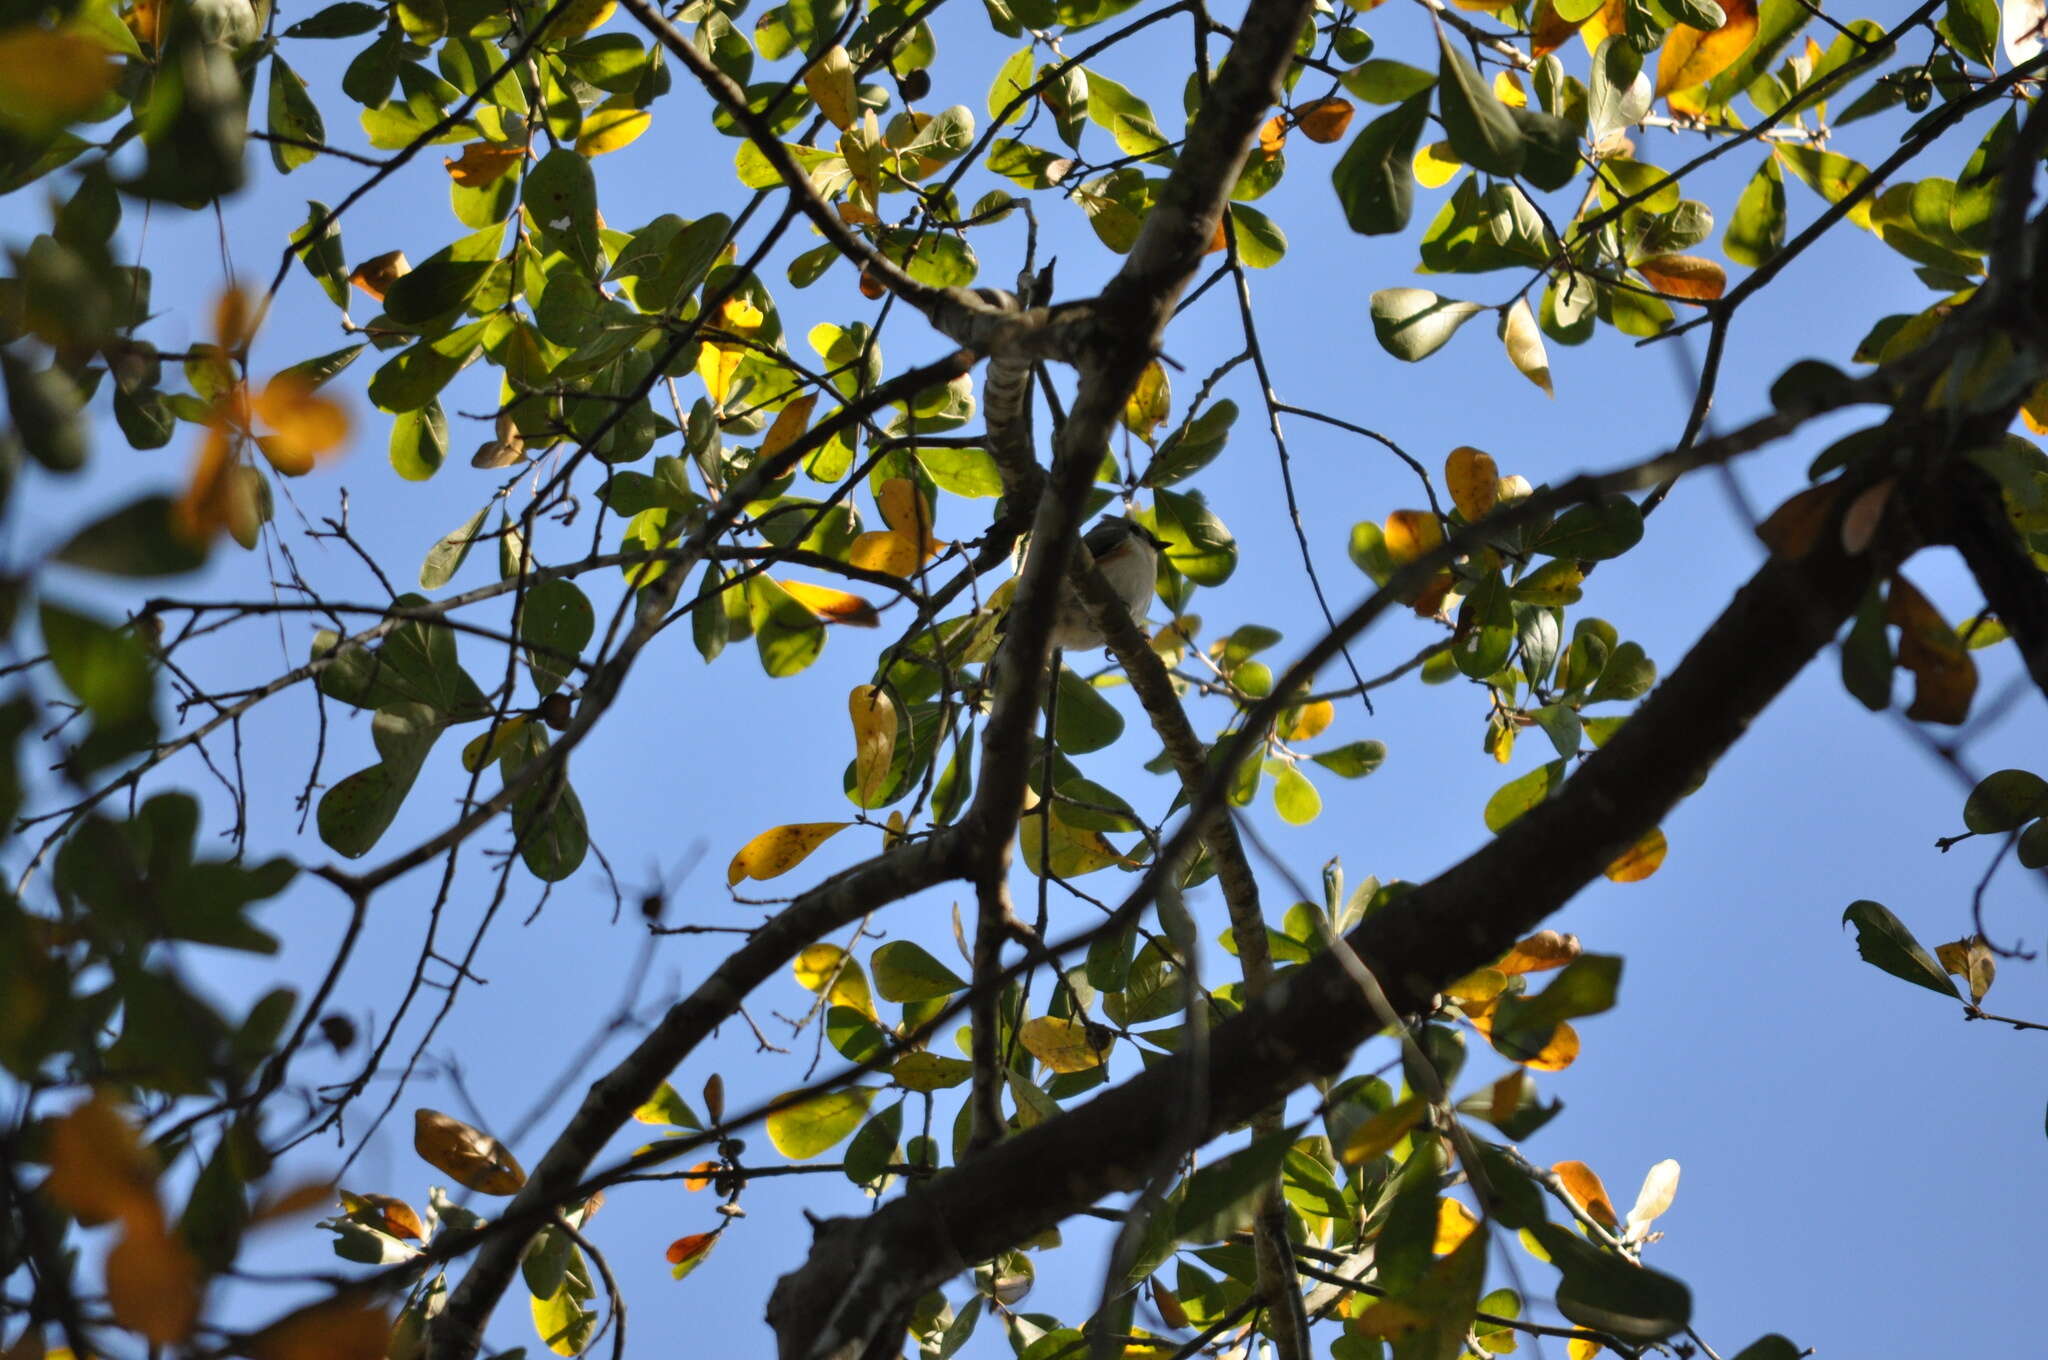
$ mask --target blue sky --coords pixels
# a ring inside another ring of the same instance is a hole
[[[1668,823],[1670,861],[1645,884],[1592,886],[1551,923],[1627,960],[1621,1008],[1583,1024],[1584,1056],[1540,1085],[1568,1108],[1525,1147],[1535,1161],[1585,1160],[1624,1207],[1651,1163],[1676,1157],[1684,1179],[1648,1260],[1692,1285],[1700,1333],[1725,1356],[1770,1330],[1832,1355],[1987,1354],[2024,1330],[2034,1294],[2016,1265],[2036,1244],[2044,1190],[2038,1036],[1959,1022],[1959,1012],[1860,963],[1838,917],[1851,899],[1881,899],[1930,945],[1969,932],[1969,894],[1988,852],[1976,841],[1941,856],[1933,839],[1959,830],[1963,786],[1898,728],[1848,699],[1827,659],[1811,668]],[[629,894],[621,919],[594,863],[547,898],[521,879],[477,955],[476,973],[404,1095],[342,1182],[423,1202],[438,1176],[410,1151],[410,1110],[428,1104],[508,1132],[609,1018],[643,941],[630,896],[701,851],[694,873],[671,882],[671,918],[744,925],[760,912],[727,900],[722,865],[752,834],[777,823],[847,817],[839,771],[852,752],[843,697],[872,667],[875,636],[837,632],[816,668],[771,684],[743,646],[707,668],[679,630],[658,643],[571,769],[595,835]],[[1422,191],[1409,234],[1366,239],[1347,232],[1327,184],[1338,151],[1293,139],[1288,179],[1260,204],[1289,234],[1288,258],[1251,282],[1280,397],[1380,429],[1437,472],[1452,446],[1474,444],[1535,483],[1622,465],[1669,446],[1691,394],[1667,345],[1639,352],[1609,331],[1577,350],[1550,345],[1555,400],[1514,374],[1482,317],[1427,363],[1402,366],[1374,344],[1365,305],[1373,289],[1413,284],[1414,236],[1448,191]],[[1306,882],[1335,855],[1353,877],[1426,879],[1476,847],[1491,790],[1546,756],[1526,742],[1505,769],[1483,754],[1483,692],[1406,684],[1343,706],[1323,745],[1372,736],[1390,748],[1385,768],[1356,784],[1321,776],[1324,815],[1299,829],[1256,807],[1259,832]],[[669,1239],[715,1226],[710,1197],[662,1184],[615,1194],[593,1226],[631,1306],[635,1345],[766,1353],[758,1308],[773,1277],[801,1262],[807,1239],[797,1208],[857,1213],[858,1195],[832,1174],[758,1181],[708,1264],[674,1284],[660,1255]],[[377,585],[344,548],[300,536],[348,492],[352,530],[403,585],[431,545],[485,502],[499,477],[466,466],[494,397],[470,374],[449,393],[453,457],[428,484],[401,483],[382,453],[387,422],[359,394],[376,360],[369,354],[343,381],[359,430],[347,455],[291,487],[278,519],[303,570],[337,599],[376,600]],[[1795,358],[1846,358],[1871,321],[1933,301],[1902,258],[1846,226],[1739,314],[1715,417],[1730,426],[1766,409],[1768,382]],[[1762,552],[1721,478],[1708,472],[1682,482],[1635,553],[1592,576],[1582,610],[1609,619],[1668,673]],[[155,268],[160,346],[202,339],[208,303],[229,276],[260,287],[309,197],[335,202],[364,172],[322,160],[281,181],[257,149],[253,185],[216,221],[129,209],[120,240]],[[1220,389],[1244,408],[1227,453],[1196,481],[1246,550],[1232,582],[1197,599],[1211,638],[1253,619],[1285,630],[1277,662],[1316,630],[1255,388],[1241,369]],[[1374,444],[1292,419],[1286,425],[1308,541],[1339,613],[1370,587],[1344,552],[1351,524],[1422,503],[1411,475]],[[642,141],[596,163],[604,213],[613,226],[734,208],[730,140],[698,135],[701,100],[679,88]],[[317,719],[302,688],[261,706],[244,727],[254,846],[327,863],[332,854],[296,824]],[[17,564],[58,543],[95,503],[179,483],[194,440],[135,454],[108,427],[89,478],[61,488],[37,472],[7,550]],[[810,997],[785,976],[749,1004],[762,1032],[792,1053],[762,1055],[738,1021],[675,1075],[690,1097],[717,1070],[735,1109],[803,1081],[817,1028],[790,1035]],[[265,985],[316,976],[347,915],[339,893],[307,877],[263,914],[287,945],[277,960],[195,954],[189,961],[236,1012]],[[367,1031],[390,1016],[419,949],[437,868],[382,891],[342,996]],[[434,148],[345,219],[349,262],[401,248],[416,262],[457,234]],[[968,8],[941,13],[932,108],[959,101],[977,112],[1009,42]],[[261,372],[342,344],[333,306],[296,270],[256,351]],[[224,686],[278,673],[306,658],[310,624],[245,624],[194,662]],[[1235,304],[1217,288],[1169,332],[1178,413],[1201,375],[1239,348]],[[1173,122],[1186,37],[1177,20],[1101,63]],[[1732,472],[1749,504],[1766,509],[1803,484],[1806,462],[1853,421],[1818,423]],[[1040,213],[1063,297],[1092,293],[1116,266],[1071,205],[1045,204]],[[393,851],[447,824],[462,787],[451,749],[438,749],[383,848]],[[873,316],[842,267],[808,291],[775,288],[790,331]],[[1088,1246],[1046,1256],[1030,1311],[1082,1314],[1102,1254]],[[719,957],[717,935],[662,942],[636,1013],[689,989]],[[184,598],[265,598],[276,564],[227,549],[204,574],[161,590]],[[2037,763],[2045,723],[2025,700],[1965,753],[1979,771]],[[1155,748],[1134,733],[1083,768],[1158,816],[1172,788],[1136,768]],[[871,929],[951,956],[948,893],[895,905]],[[2038,886],[2007,865],[1987,898],[1995,931],[2040,944]],[[1354,649],[1366,675],[1388,668],[1437,635],[1428,623],[1390,617]],[[461,949],[489,900],[490,865],[474,853],[463,859],[443,929]],[[1434,64],[1419,10],[1387,5],[1367,21],[1383,55]],[[2004,1014],[2048,1018],[2039,967],[2010,963],[1986,1004]],[[1909,573],[1957,618],[1979,602],[1953,558],[1929,553]],[[875,831],[852,829],[766,893],[792,891],[880,846]],[[367,724],[331,708],[324,780],[371,760]],[[1686,183],[1687,193],[1724,211],[1761,156],[1745,149]],[[330,1262],[322,1235],[273,1232],[249,1263],[277,1269]],[[1015,222],[975,233],[985,283],[1005,285],[1023,255]],[[356,42],[288,46],[318,94]],[[42,224],[38,190],[0,202],[0,234],[18,243]],[[883,336],[892,371],[941,347],[901,318]],[[1852,127],[1840,147],[1869,162],[1891,149],[1893,124]],[[504,1347],[532,1342],[516,1285],[490,1335]],[[1496,302],[1520,283],[1494,275],[1449,279],[1444,291]],[[1985,123],[1934,152],[1925,173],[1953,175]],[[2016,672],[2011,646],[1978,655],[1989,697]],[[165,774],[224,810],[217,785],[189,759]],[[976,505],[942,503],[939,537],[977,533]],[[515,1146],[531,1164],[568,1110],[559,1104]],[[233,1311],[254,1319],[281,1303],[279,1290],[238,1289]],[[352,1144],[393,1088],[377,1080],[348,1122]],[[97,581],[64,575],[49,593],[117,602]],[[298,1171],[332,1170],[343,1154],[315,1143],[294,1154]],[[350,109],[327,104],[330,138],[360,149]],[[449,589],[492,580],[495,554],[477,552]],[[1476,1052],[1461,1087],[1492,1079],[1504,1063]],[[1292,896],[1271,870],[1261,873],[1275,920]],[[312,1059],[297,1076],[331,1080],[353,1066]],[[1510,1245],[1517,1271],[1540,1290],[1548,1273]],[[1819,201],[1788,183],[1795,230]],[[1214,934],[1222,915],[1212,890],[1192,903]],[[1652,135],[1640,153],[1668,166],[1682,154]],[[582,521],[547,558],[564,560],[587,538]],[[572,1092],[632,1041],[618,1033]],[[416,1008],[393,1053],[409,1054],[422,1032]],[[970,1354],[1007,1353],[986,1323]],[[602,615],[618,580],[589,577]],[[1114,870],[1083,886],[1114,893]],[[757,1132],[751,1159],[775,1160]]]

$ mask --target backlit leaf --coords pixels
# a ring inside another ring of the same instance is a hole
[[[1875,901],[1864,899],[1852,903],[1844,912],[1842,921],[1856,927],[1858,952],[1864,960],[1892,975],[1952,998],[1961,998],[1938,962],[1890,911]]]
[[[792,1160],[805,1160],[821,1154],[851,1135],[863,1119],[877,1093],[875,1089],[854,1087],[843,1089],[807,1099],[769,1115],[765,1122],[769,1138],[778,1151]]]
[[[509,1149],[496,1138],[460,1120],[426,1107],[415,1110],[415,1151],[426,1161],[468,1188],[489,1195],[512,1195],[526,1183],[525,1173]]]
[[[1025,1022],[1018,1030],[1018,1039],[1024,1048],[1054,1072],[1065,1073],[1086,1071],[1102,1065],[1106,1060],[1115,1036],[1110,1030],[1081,1021],[1050,1016],[1041,1016]]]
[[[1654,874],[1664,861],[1669,846],[1661,829],[1653,828],[1642,836],[1635,844],[1609,864],[1603,872],[1609,880],[1619,883],[1639,882]]]

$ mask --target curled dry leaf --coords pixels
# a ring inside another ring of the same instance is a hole
[[[1935,953],[1943,969],[1967,983],[1972,1004],[1980,1004],[1995,979],[1996,960],[1984,936],[1977,935],[1938,946]]]
[[[1564,966],[1581,953],[1581,944],[1575,935],[1548,929],[1537,932],[1517,943],[1494,967],[1505,974],[1520,974],[1547,970]]]
[[[722,1075],[714,1072],[705,1081],[701,1094],[710,1122],[714,1127],[722,1122],[725,1109],[725,1096]]]
[[[415,1111],[415,1151],[425,1160],[466,1187],[485,1195],[514,1195],[526,1182],[525,1172],[509,1149],[494,1137],[448,1115],[423,1107]]]
[[[370,1193],[356,1193],[343,1190],[338,1193],[340,1201],[350,1217],[396,1238],[418,1241],[425,1241],[424,1226],[416,1211],[404,1200],[393,1196]]]
[[[402,250],[394,250],[371,258],[357,265],[350,274],[348,281],[379,302],[384,301],[387,291],[398,279],[411,271],[411,266]]]

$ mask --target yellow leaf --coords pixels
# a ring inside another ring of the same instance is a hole
[[[780,410],[763,438],[758,457],[763,461],[773,458],[791,445],[806,432],[817,398],[815,393],[808,394],[791,401]]]
[[[578,36],[603,25],[616,11],[616,0],[572,0],[549,28],[547,35],[550,39]]]
[[[907,578],[918,569],[919,555],[915,541],[892,531],[867,531],[858,536],[848,550],[847,559],[849,564],[859,568]]]
[[[845,1005],[875,1019],[876,1009],[864,971],[844,950],[829,944],[813,944],[802,951],[793,963],[793,970],[798,981],[814,994],[829,986],[828,1004]]]
[[[1593,1360],[1604,1352],[1604,1347],[1599,1343],[1588,1338],[1574,1336],[1567,1341],[1567,1360]]]
[[[1304,135],[1312,141],[1322,144],[1332,143],[1341,139],[1351,123],[1355,111],[1351,101],[1332,95],[1299,107],[1295,111],[1297,123]]]
[[[411,266],[402,250],[394,250],[371,258],[357,265],[350,274],[350,282],[378,302],[383,301],[389,288],[400,277],[410,272]]]
[[[1446,140],[1439,140],[1418,148],[1411,159],[1411,166],[1414,176],[1424,187],[1438,188],[1450,182],[1464,167],[1464,163]]]
[[[1445,466],[1446,484],[1455,505],[1468,523],[1476,522],[1492,511],[1498,502],[1498,477],[1496,461],[1489,455],[1471,446],[1458,446],[1447,456]]]
[[[2048,381],[2035,385],[2019,409],[2019,413],[2028,430],[2035,434],[2048,434]]]
[[[349,435],[349,417],[341,404],[316,392],[308,381],[296,374],[282,373],[270,379],[254,403],[255,413],[273,430],[273,436],[258,443],[267,460],[284,476],[300,476],[311,470],[320,457],[339,448]]]
[[[1489,1090],[1488,1116],[1497,1125],[1507,1120],[1523,1105],[1529,1079],[1525,1070],[1516,1069],[1493,1083]]]
[[[745,356],[745,350],[739,346],[710,343],[702,346],[699,351],[696,368],[714,405],[722,409],[725,399],[729,395],[734,374]]]
[[[1284,117],[1275,115],[1262,124],[1259,133],[1259,144],[1262,151],[1269,155],[1276,153],[1284,148],[1287,135],[1287,127]],[[1219,236],[1222,229],[1219,222]]]
[[[1397,510],[1388,516],[1383,532],[1384,543],[1391,562],[1398,568],[1416,560],[1438,547],[1443,541],[1441,525],[1433,513],[1419,510]]]
[[[1653,875],[1665,860],[1668,846],[1664,833],[1658,828],[1653,828],[1605,868],[1604,873],[1609,880],[1619,883],[1639,882]]]
[[[531,721],[530,716],[522,715],[499,723],[492,729],[480,734],[465,745],[461,757],[462,767],[473,774],[498,759],[501,754],[524,734]]]
[[[1163,364],[1156,358],[1147,363],[1126,403],[1122,415],[1122,425],[1150,445],[1153,441],[1154,432],[1165,420],[1170,410],[1171,396],[1170,385]]]
[[[1516,728],[1511,724],[1494,716],[1489,718],[1484,747],[1485,752],[1490,755],[1501,765],[1510,762],[1516,739]]]
[[[1609,1228],[1618,1227],[1619,1221],[1603,1183],[1596,1173],[1582,1161],[1557,1162],[1551,1169],[1572,1199],[1594,1220]]]
[[[891,478],[884,481],[875,495],[881,516],[890,529],[914,544],[921,542],[924,546],[924,555],[928,557],[938,545],[932,536],[932,509],[914,482],[905,478]]]
[[[1540,1071],[1560,1071],[1570,1066],[1579,1054],[1581,1046],[1576,1030],[1567,1022],[1559,1022],[1550,1039],[1536,1055],[1524,1058],[1517,1054],[1505,1054],[1530,1068]]]
[[[1114,1039],[1113,1032],[1071,1019],[1043,1016],[1027,1021],[1018,1031],[1018,1039],[1024,1048],[1056,1073],[1070,1073],[1090,1070],[1103,1064]]]
[[[491,1195],[512,1195],[526,1183],[526,1173],[508,1148],[496,1138],[444,1113],[423,1107],[415,1110],[415,1150],[421,1158],[475,1192]]]
[[[257,1360],[382,1360],[392,1339],[392,1325],[382,1310],[367,1304],[338,1301],[316,1305],[263,1331],[249,1343],[249,1354]]]
[[[1318,736],[1334,722],[1335,710],[1333,703],[1326,700],[1319,700],[1299,708],[1283,734],[1283,739],[1291,742],[1306,741]]]
[[[795,600],[827,623],[839,623],[862,627],[878,627],[878,616],[874,606],[862,597],[838,589],[790,580],[781,580],[777,582]]]
[[[1641,261],[1636,267],[1655,289],[1668,295],[1693,300],[1713,300],[1722,297],[1726,287],[1726,271],[1713,260],[1686,254],[1666,254]]]
[[[74,34],[51,31],[28,22],[0,34],[0,123],[37,135],[50,132],[93,110],[119,79],[121,69],[100,45]]]
[[[736,884],[743,878],[765,880],[777,877],[795,867],[827,840],[852,823],[839,821],[791,824],[771,828],[753,838],[735,854],[728,867],[728,885]]]
[[[518,164],[526,154],[523,147],[480,141],[465,145],[459,158],[444,158],[444,167],[454,183],[466,188],[486,187],[501,178]]]
[[[646,110],[608,101],[585,116],[574,147],[577,153],[589,159],[617,150],[633,142],[646,131],[651,122],[651,113]]]
[[[779,1152],[793,1160],[805,1160],[827,1150],[852,1133],[862,1119],[877,1093],[875,1089],[852,1087],[826,1093],[776,1111],[764,1121],[769,1138]]]
[[[1447,1197],[1439,1201],[1437,1226],[1433,1247],[1434,1254],[1443,1255],[1455,1250],[1477,1229],[1479,1223],[1471,1210],[1460,1201]]]
[[[1461,1004],[1470,1003],[1477,1004],[1491,1001],[1499,996],[1506,987],[1508,978],[1497,968],[1482,968],[1466,975],[1445,987],[1442,994]]]
[[[865,684],[854,686],[848,697],[848,706],[856,741],[854,800],[862,807],[870,806],[886,788],[895,752],[898,728],[896,705],[888,693],[878,685]]]
[[[1579,25],[1578,30],[1589,54],[1596,54],[1604,41],[1609,37],[1624,34],[1626,30],[1627,0],[1607,0],[1602,8]]]
[[[1136,868],[1136,863],[1116,849],[1099,830],[1073,827],[1055,811],[1050,818],[1050,875],[1061,878],[1077,877],[1114,865]],[[1018,828],[1019,851],[1028,870],[1034,875],[1044,872],[1042,849],[1046,836],[1046,817],[1028,809]],[[1037,807],[1038,799],[1027,791],[1027,809]]]
[[[745,297],[736,295],[725,300],[720,306],[719,321],[721,328],[741,334],[749,334],[761,326],[765,320],[765,315],[759,307]]]
[[[1420,1097],[1410,1097],[1393,1104],[1369,1118],[1350,1133],[1340,1158],[1346,1165],[1356,1165],[1379,1156],[1391,1149],[1419,1123],[1427,1109]]]
[[[1527,96],[1522,84],[1520,76],[1514,71],[1504,69],[1496,73],[1493,82],[1495,97],[1510,108],[1526,108],[1528,104]]]
[[[203,1279],[200,1266],[178,1233],[165,1230],[161,1224],[131,1223],[121,1240],[109,1254],[105,1266],[106,1292],[116,1321],[159,1346],[174,1346],[188,1338],[199,1316]]]
[[[239,287],[229,286],[216,300],[214,310],[214,335],[222,351],[234,351],[244,346],[249,338],[250,313],[246,297]]]
[[[45,1194],[87,1226],[119,1219],[138,1226],[160,1224],[161,1212],[154,1189],[158,1169],[129,1119],[111,1098],[101,1093],[62,1116],[50,1128],[48,1154],[51,1171],[42,1187]]]
[[[1724,24],[1711,32],[1684,25],[1674,26],[1666,40],[1658,61],[1655,94],[1660,97],[1687,91],[1705,84],[1737,61],[1749,47],[1759,29],[1755,0],[1723,0]],[[1703,96],[1690,99],[1671,99],[1674,110],[1698,113],[1706,107]]]
[[[805,75],[806,88],[820,111],[835,127],[844,132],[852,127],[858,110],[854,71],[849,55],[843,46],[835,44],[814,62]]]
[[[1178,1329],[1186,1329],[1192,1325],[1188,1316],[1176,1293],[1164,1285],[1156,1274],[1149,1282],[1151,1298],[1154,1306],[1168,1326]]]
[[[1547,929],[1538,932],[1519,942],[1493,966],[1502,973],[1512,975],[1542,971],[1562,967],[1580,954],[1581,946],[1577,936]]]
[[[1383,1298],[1378,1300],[1347,1325],[1346,1331],[1361,1337],[1395,1340],[1430,1324],[1430,1317],[1397,1299]]]

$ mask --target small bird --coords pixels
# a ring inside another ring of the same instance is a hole
[[[1083,540],[1098,566],[1135,621],[1143,618],[1155,589],[1158,552],[1166,546],[1165,541],[1126,516],[1109,516],[1100,520],[1086,532]],[[1050,641],[1055,649],[1090,650],[1104,647],[1107,643],[1091,619],[1086,605],[1072,583],[1062,583]]]

